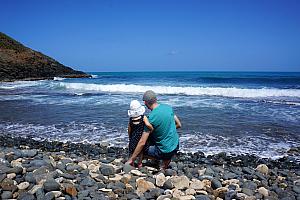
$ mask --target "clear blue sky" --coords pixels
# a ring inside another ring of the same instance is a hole
[[[171,70],[248,71],[300,71],[300,0],[180,0],[100,0],[96,1],[54,0],[0,0],[1,31],[23,43],[27,46],[44,53],[64,64],[85,71],[114,71]]]

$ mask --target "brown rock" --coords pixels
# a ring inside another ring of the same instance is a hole
[[[66,186],[65,191],[67,194],[72,196],[73,197],[77,196],[77,191],[75,187],[71,185],[67,185],[69,186]]]

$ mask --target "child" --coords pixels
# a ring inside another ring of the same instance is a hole
[[[140,104],[137,100],[133,100],[130,104],[130,110],[128,110],[128,116],[130,117],[128,126],[129,144],[129,154],[132,155],[142,135],[144,130],[144,126],[147,126],[151,133],[153,131],[153,127],[149,122],[148,118],[145,115],[144,117],[145,107]],[[143,153],[141,152],[139,156],[138,167],[138,168],[142,167],[142,165]],[[146,146],[143,148],[147,148],[147,144]],[[132,166],[135,163],[131,163]]]

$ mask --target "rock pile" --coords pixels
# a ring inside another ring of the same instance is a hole
[[[299,164],[295,163],[291,165],[268,163],[255,163],[251,165],[244,160],[231,159],[230,162],[226,161],[229,157],[225,154],[206,157],[201,154],[190,156],[186,154],[180,154],[170,164],[169,169],[162,171],[151,166],[151,162],[145,162],[142,168],[138,169],[126,164],[126,153],[111,149],[104,144],[105,153],[99,153],[96,157],[70,150],[66,151],[60,150],[56,151],[57,146],[52,146],[52,151],[45,151],[46,144],[39,144],[39,148],[32,148],[30,140],[27,141],[29,145],[24,145],[9,147],[2,137],[0,147],[0,191],[1,199],[12,199],[29,200],[33,199],[48,200],[54,199],[63,200],[79,199],[83,200],[96,199],[177,199],[184,200],[197,199],[201,200],[220,199],[269,199],[300,199],[300,169]],[[193,163],[193,156],[201,160]],[[278,168],[282,165],[291,167],[289,168]],[[220,163],[216,163],[216,157]]]

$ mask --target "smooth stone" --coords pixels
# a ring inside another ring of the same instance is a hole
[[[15,184],[14,186],[14,181],[10,179],[6,178],[0,183],[0,185],[2,188],[2,190],[7,191],[11,191],[13,192],[17,190],[17,186]]]
[[[7,174],[7,178],[10,179],[14,179],[16,176],[16,174],[14,173],[9,173],[11,174]]]
[[[46,192],[47,190],[47,192],[54,191],[59,191],[60,189],[60,185],[53,179],[49,179],[45,181],[43,185]]]
[[[92,186],[96,184],[96,181],[93,179],[89,177],[88,177],[84,179],[80,182],[80,185],[87,186]]]
[[[1,195],[1,199],[9,199],[13,198],[13,193],[10,191],[3,191],[3,193]]]
[[[172,183],[171,179],[167,179],[169,180],[166,180],[163,186],[164,189],[173,189],[174,188],[174,184]]]
[[[217,179],[214,178],[211,182],[211,185],[213,189],[216,189],[222,187],[222,183]]]
[[[250,189],[246,188],[242,188],[242,192],[247,195],[250,196],[251,196],[255,193]]]
[[[230,172],[229,173],[225,173],[223,177],[225,180],[237,178],[239,176],[237,174]]]
[[[38,189],[42,189],[42,186],[40,185],[34,185],[28,192],[32,194],[35,194],[36,193]]]
[[[23,182],[18,185],[17,186],[19,190],[24,190],[28,188],[30,184],[29,182]]]
[[[298,194],[300,194],[300,186],[294,185],[293,187],[293,191]]]
[[[261,186],[258,190],[259,193],[264,196],[264,197],[269,196],[269,192],[266,188],[262,187]]]
[[[172,176],[176,175],[176,171],[171,169],[166,169],[165,171],[165,175],[168,176]]]
[[[22,154],[22,157],[31,157],[29,158],[36,156],[38,153],[39,152],[35,149],[30,149],[32,150],[21,150]]]
[[[143,179],[144,178],[140,178],[136,180],[137,193],[139,196],[146,192],[147,191],[151,189],[155,188],[155,185],[152,183]]]
[[[196,193],[195,189],[187,189],[185,192],[186,195],[195,195]]]
[[[45,199],[46,200],[51,200],[55,199],[55,194],[52,192],[47,192],[44,197]]]
[[[247,181],[243,183],[243,188],[246,188],[254,191],[255,190],[257,189],[257,184],[252,181]]]
[[[130,173],[137,176],[145,176],[145,174],[144,174],[138,170],[134,170],[136,169],[132,170],[131,169]]]
[[[9,173],[22,174],[23,172],[23,168],[20,166],[16,166],[14,167],[7,172]]]
[[[107,176],[115,174],[115,171],[113,167],[108,165],[101,165],[100,168],[101,173],[105,176]]]
[[[162,187],[164,184],[166,180],[166,178],[164,174],[162,173],[161,173],[157,175],[156,178],[155,184],[159,187]]]
[[[196,200],[210,200],[209,196],[207,195],[197,195],[195,196]]]
[[[164,200],[171,199],[172,195],[168,194],[164,195],[160,195],[156,200]]]
[[[158,188],[153,188],[155,189],[151,189],[149,193],[151,197],[156,199],[157,198],[163,193],[163,190],[162,190]]]
[[[265,175],[267,175],[269,170],[268,166],[264,164],[261,164],[257,166],[256,171],[257,171]]]
[[[65,190],[65,192],[69,195],[73,197],[77,196],[77,190],[76,189],[73,185],[69,184],[71,185],[66,185]]]
[[[42,160],[34,160],[30,162],[30,166],[33,167],[37,167],[48,166],[48,163],[46,161]]]
[[[185,189],[189,187],[189,179],[185,176],[175,176],[170,178],[175,188],[180,189]]]
[[[193,179],[191,185],[190,183],[190,187],[191,189],[200,190],[204,189],[204,183],[202,181],[195,179]]]
[[[27,192],[23,192],[25,193],[21,193],[18,199],[19,200],[35,200],[35,196],[34,195]]]

